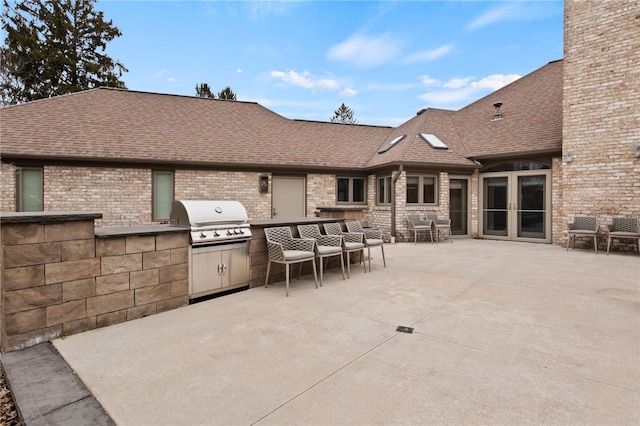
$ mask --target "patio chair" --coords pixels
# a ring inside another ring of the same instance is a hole
[[[298,225],[297,228],[301,238],[315,239],[315,254],[319,262],[320,274],[320,286],[322,286],[323,280],[323,259],[326,261],[329,257],[338,256],[340,257],[340,263],[343,279],[345,281],[344,260],[342,244],[343,237],[336,235],[321,235],[318,224],[308,224],[306,225]]]
[[[421,218],[420,215],[408,215],[407,218],[408,229],[411,233],[412,230],[414,234],[414,245],[417,244],[417,233],[420,231],[428,231],[431,239],[431,243],[433,243],[432,221],[428,219]]]
[[[302,238],[293,238],[290,227],[286,226],[284,227],[264,228],[268,250],[268,263],[265,282],[265,288],[268,284],[270,269],[272,263],[279,263],[285,265],[286,296],[288,297],[289,287],[289,264],[300,263],[298,278],[300,278],[302,263],[307,261],[311,261],[313,268],[314,277],[316,288],[318,288],[318,283],[315,262],[315,251],[314,253],[315,240]]]
[[[638,251],[640,255],[640,228],[638,224],[638,219],[630,218],[612,218],[612,225],[608,225],[607,240],[607,254],[609,254],[611,240],[616,238],[621,239],[637,239]]]
[[[451,233],[451,219],[442,219],[438,218],[437,214],[433,212],[429,212],[425,214],[427,220],[432,220],[432,225],[437,234],[437,238],[436,239],[438,243],[440,239],[440,231],[448,232],[450,242],[452,243],[453,241]]]
[[[344,223],[348,231],[358,233],[364,234],[364,238],[365,246],[368,252],[369,272],[371,272],[371,255],[370,248],[379,246],[381,249],[383,260],[384,267],[386,268],[386,262],[384,250],[384,242],[381,230],[377,229],[369,228],[363,228],[359,221],[352,221]]]
[[[342,231],[341,225],[338,223],[324,223],[323,225],[326,235],[337,235],[342,236],[343,251],[346,253],[347,271],[347,277],[350,278],[350,253],[360,252],[360,263],[364,263],[364,271],[366,274],[366,263],[363,262],[364,256],[364,234],[352,233]]]
[[[594,217],[576,216],[573,223],[568,223],[568,233],[567,252],[571,244],[572,250],[575,246],[575,237],[584,237],[593,238],[595,252],[597,255],[597,238],[598,226],[596,218]]]

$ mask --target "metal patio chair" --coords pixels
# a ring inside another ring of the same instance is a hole
[[[417,244],[417,233],[420,231],[428,231],[431,239],[431,243],[433,243],[432,222],[431,220],[423,218],[419,215],[408,215],[407,220],[408,230],[414,233],[414,245]]]
[[[638,219],[632,218],[612,218],[612,224],[607,226],[607,254],[609,254],[610,247],[612,239],[637,239],[638,252],[640,255],[640,228],[638,223]]]
[[[364,241],[364,234],[356,233],[344,232],[340,224],[338,223],[324,223],[323,227],[327,235],[337,235],[342,236],[343,251],[346,253],[347,271],[347,277],[350,278],[350,253],[360,252],[360,263],[364,263],[364,271],[366,274],[366,264],[364,261],[364,250],[365,246]]]
[[[315,254],[314,249],[315,243],[315,239],[293,238],[290,227],[286,226],[284,227],[264,228],[268,250],[268,263],[265,282],[265,288],[268,284],[270,269],[272,263],[279,263],[285,265],[286,296],[288,297],[289,287],[289,264],[300,263],[298,279],[300,278],[302,263],[307,261],[311,261],[313,268],[314,277],[316,288],[318,288],[318,283],[315,262]]]
[[[371,255],[370,248],[379,246],[381,249],[384,267],[386,268],[386,262],[384,250],[384,242],[381,230],[372,228],[363,228],[359,221],[351,221],[349,222],[345,222],[345,226],[349,232],[359,233],[364,234],[365,238],[364,237],[365,246],[368,252],[369,272],[371,272]]]
[[[297,228],[301,238],[315,239],[315,253],[319,262],[320,274],[320,286],[322,286],[323,280],[323,259],[326,261],[330,257],[339,256],[343,280],[345,280],[344,260],[343,251],[343,237],[338,235],[321,235],[319,226],[316,224],[309,224],[305,225],[298,225]]]
[[[593,238],[595,252],[597,255],[597,239],[598,225],[596,217],[576,216],[573,223],[568,223],[568,234],[567,250],[568,252],[570,244],[572,249],[575,247],[575,237],[584,237]]]
[[[427,219],[432,221],[433,228],[436,232],[437,236],[436,239],[438,243],[440,240],[440,231],[448,232],[450,242],[453,242],[451,231],[451,219],[442,219],[438,218],[437,214],[433,212],[429,212],[425,214],[426,218]]]

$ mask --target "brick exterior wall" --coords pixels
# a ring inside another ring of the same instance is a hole
[[[271,175],[267,173],[199,170],[175,170],[175,199],[214,199],[239,201],[245,208],[250,219],[265,219],[271,217]],[[259,191],[259,178],[262,174],[269,176],[269,192],[262,195]]]
[[[2,309],[1,319],[2,325],[0,350],[4,352],[17,350],[52,339],[138,318],[183,306],[188,304],[188,232],[138,236],[124,236],[109,238],[94,238],[94,220],[82,220],[56,223],[3,223],[1,228],[2,240],[2,261],[0,265]]]
[[[307,195],[306,212],[308,217],[320,215],[317,211],[317,207],[335,206],[336,202],[336,175],[314,174],[307,174]]]
[[[15,196],[16,180],[15,173],[16,167],[11,164],[4,163],[0,163],[0,211],[5,212],[12,212],[16,211],[16,200]]]
[[[640,110],[638,101],[640,92],[640,7],[639,0],[621,1],[586,1],[566,0],[565,5],[563,123],[562,204],[562,239],[554,238],[554,242],[566,243],[566,222],[576,215],[596,216],[601,226],[611,223],[611,217],[640,217],[640,158],[634,158],[634,148],[640,144]],[[573,162],[565,163],[569,150],[573,155]],[[599,243],[604,246],[604,237]]]

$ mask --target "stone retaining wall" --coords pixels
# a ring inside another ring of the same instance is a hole
[[[25,218],[26,214],[10,216],[3,215],[1,228],[2,256],[0,264],[2,312],[1,352],[17,350],[52,339],[146,316],[183,306],[188,304],[188,233],[183,231],[148,235],[133,235],[96,238],[94,230],[94,219],[85,217],[61,219],[64,215],[57,216],[52,223],[41,217],[34,222],[11,223],[11,217]]]

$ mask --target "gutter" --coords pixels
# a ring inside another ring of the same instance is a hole
[[[391,195],[391,224],[390,235],[392,239],[391,243],[395,242],[396,232],[396,208],[395,189],[396,183],[398,179],[401,175],[403,171],[403,164],[400,164],[398,171],[394,173],[392,178]]]

